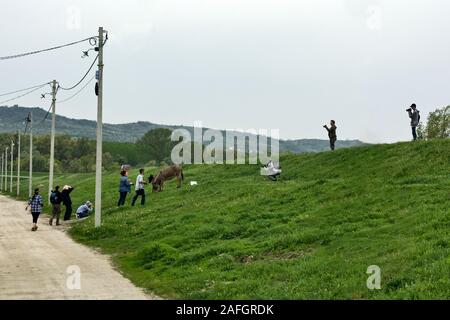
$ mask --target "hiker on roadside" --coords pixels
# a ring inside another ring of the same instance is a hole
[[[37,224],[38,220],[39,217],[42,212],[43,204],[43,200],[41,196],[39,194],[39,190],[38,188],[34,190],[34,194],[29,200],[25,210],[27,211],[29,207],[30,209],[31,207],[31,212],[33,220],[32,219],[33,223],[31,230],[32,231],[36,231],[38,228]]]
[[[59,190],[60,186],[56,186],[54,190],[51,191],[50,200],[51,205],[52,203],[52,218],[50,218],[49,223],[51,227],[53,224],[53,220],[56,219],[56,226],[59,226],[60,224],[61,205],[62,199],[61,193]]]
[[[80,206],[77,210],[76,215],[77,219],[81,219],[86,218],[88,217],[91,212],[92,214],[93,208],[92,204],[90,201],[86,201],[86,203]]]
[[[74,189],[73,187],[66,185],[65,185],[62,190],[61,195],[62,202],[66,208],[64,216],[64,221],[67,221],[71,219],[72,211],[72,201],[70,195],[70,194]]]
[[[136,201],[140,195],[141,197],[141,205],[145,205],[145,192],[144,185],[148,183],[144,180],[144,169],[140,169],[139,171],[140,173],[137,177],[136,181],[135,190],[136,193],[134,197],[133,196],[132,204],[130,205],[134,206]]]
[[[126,201],[127,194],[131,192],[131,187],[133,184],[129,181],[128,176],[128,171],[122,170],[121,172],[121,176],[119,186],[119,191],[120,195],[119,200],[117,206],[123,206],[125,203],[125,199]]]
[[[327,125],[322,126],[328,131],[328,135],[330,140],[330,146],[331,150],[335,151],[335,144],[337,140],[337,136],[336,131],[337,129],[336,124],[334,120],[331,120],[330,123],[330,127],[329,129]]]
[[[417,109],[416,104],[412,104],[411,107],[406,110],[408,113],[411,120],[411,124],[412,130],[413,140],[416,141],[417,139],[417,128],[420,122],[420,111]]]

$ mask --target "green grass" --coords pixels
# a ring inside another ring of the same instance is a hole
[[[225,166],[185,166],[185,186],[177,191],[174,182],[167,184],[164,193],[148,194],[146,207],[116,209],[118,174],[105,174],[103,203],[105,207],[102,228],[94,229],[92,217],[72,228],[69,232],[77,241],[99,249],[112,257],[115,264],[136,284],[166,298],[200,299],[450,299],[450,140],[442,141],[370,146],[316,154],[282,156],[283,176],[280,182],[269,182],[259,175],[259,166],[243,165]],[[77,187],[73,194],[74,204],[94,199],[94,176],[81,174],[68,174],[57,178],[59,184],[68,183]],[[366,286],[367,267],[378,264],[382,273],[381,290],[369,291]],[[188,183],[192,180],[198,181],[198,185],[191,187]]]

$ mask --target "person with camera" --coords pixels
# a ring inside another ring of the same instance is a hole
[[[412,130],[413,140],[416,141],[417,139],[417,128],[420,122],[420,111],[417,109],[416,104],[412,104],[411,107],[406,110],[408,113],[411,120],[411,124]]]
[[[335,149],[335,144],[337,140],[337,136],[336,131],[337,129],[336,124],[334,120],[331,120],[330,123],[330,127],[329,129],[327,125],[322,126],[328,131],[328,135],[330,140],[330,147],[333,152]]]

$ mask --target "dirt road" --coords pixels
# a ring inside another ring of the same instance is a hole
[[[0,300],[11,299],[88,299],[159,299],[155,296],[147,295],[141,290],[137,288],[112,267],[108,257],[97,253],[92,250],[73,241],[60,228],[48,226],[48,217],[41,217],[38,232],[31,232],[31,216],[24,210],[25,204],[0,195]]]

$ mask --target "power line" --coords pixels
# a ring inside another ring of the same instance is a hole
[[[94,75],[82,88],[73,95],[68,98],[58,102],[58,104],[64,103],[72,99],[82,92],[92,81],[93,79],[94,81],[95,77]]]
[[[57,46],[40,50],[23,53],[14,55],[0,57],[0,60],[5,60],[19,58],[24,57],[30,55],[38,54],[44,52],[46,52],[59,49],[77,44],[87,41],[89,41],[91,45],[96,45],[98,36],[95,36],[87,38],[81,40],[62,45]]]
[[[52,103],[49,108],[44,118],[40,121],[38,125],[40,125],[44,123],[44,122],[47,118],[49,114],[52,107],[53,103]]]
[[[67,88],[65,88],[61,86],[58,84],[58,89],[67,90],[65,91],[71,90],[75,88],[82,83],[84,79],[88,76],[89,72],[91,71],[95,64],[99,56],[100,55],[97,55],[93,62],[85,74],[81,79],[81,80],[77,82],[74,86]]]
[[[9,95],[18,93],[30,90],[36,88],[40,88],[50,83],[50,82],[43,84],[34,86],[27,88],[6,93],[0,94],[0,97]]]
[[[35,88],[34,89],[30,91],[20,95],[13,98],[2,101],[0,101],[0,105],[17,99],[21,98],[30,94],[38,90],[47,85],[49,84],[47,83],[45,84]]]

